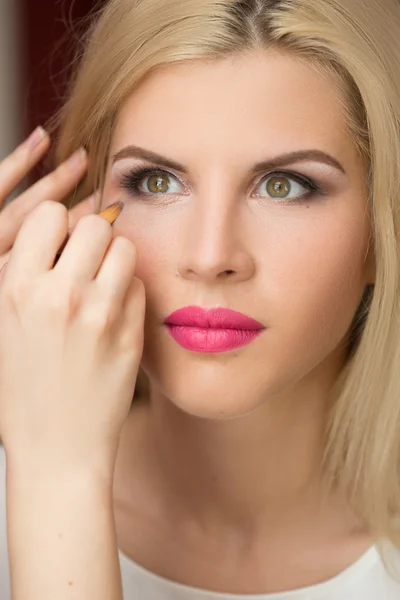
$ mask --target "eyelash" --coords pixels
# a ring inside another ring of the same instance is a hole
[[[151,197],[164,196],[167,194],[149,194],[139,189],[139,185],[146,177],[150,177],[154,175],[167,175],[177,180],[183,185],[176,175],[166,170],[152,167],[133,167],[129,172],[121,177],[120,186],[133,196],[140,197]],[[320,186],[308,178],[295,172],[282,170],[283,171],[274,171],[267,174],[259,180],[258,187],[265,181],[273,177],[284,177],[295,181],[306,188],[309,191],[296,198],[286,200],[282,197],[282,204],[297,204],[303,201],[311,199],[316,195],[325,193]],[[279,204],[279,198],[275,199]]]

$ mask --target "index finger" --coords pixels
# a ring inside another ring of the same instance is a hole
[[[84,200],[78,203],[76,206],[69,210],[68,216],[69,218],[69,230],[72,231],[81,218],[89,214],[93,214],[96,205],[97,199],[97,194],[95,193],[88,197]],[[11,250],[6,253],[0,256],[0,274],[4,266],[8,263],[11,255],[12,251]]]

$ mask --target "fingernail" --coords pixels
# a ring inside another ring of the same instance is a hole
[[[81,167],[86,162],[87,154],[86,150],[83,148],[81,148],[78,150],[73,154],[71,156],[67,161],[67,165],[73,170]]]
[[[33,149],[37,147],[47,136],[48,138],[48,134],[43,127],[40,126],[39,125],[27,139],[26,141],[26,145],[31,149]]]

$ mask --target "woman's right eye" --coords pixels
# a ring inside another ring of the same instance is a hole
[[[132,168],[130,172],[122,176],[120,183],[121,187],[127,190],[130,194],[138,196],[160,196],[168,194],[177,195],[182,193],[180,188],[181,184],[177,177],[167,171],[153,168]],[[175,186],[170,183],[171,179],[175,182]]]

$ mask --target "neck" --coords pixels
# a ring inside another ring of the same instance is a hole
[[[300,521],[306,529],[312,522],[314,529],[332,513],[327,519],[337,528],[337,520],[331,516],[337,514],[339,505],[341,526],[348,526],[347,517],[354,518],[347,508],[343,498],[328,496],[323,480],[321,464],[324,446],[329,391],[332,383],[327,377],[324,385],[319,377],[317,383],[298,386],[296,390],[268,401],[253,412],[239,418],[224,420],[199,419],[184,412],[155,389],[151,391],[148,415],[148,437],[158,478],[165,483],[163,494],[170,499],[170,511],[208,527],[234,527],[251,535],[256,531],[265,536],[266,530],[271,535],[275,529],[282,531],[282,523],[291,534]]]

